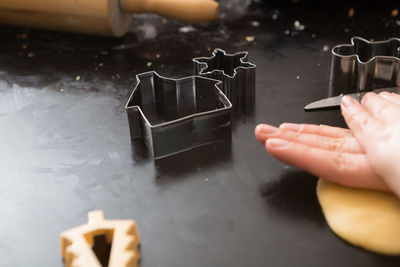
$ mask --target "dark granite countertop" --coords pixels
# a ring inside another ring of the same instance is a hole
[[[303,110],[305,104],[327,96],[330,64],[330,48],[336,44],[349,42],[352,35],[377,40],[400,36],[399,17],[391,17],[391,11],[400,5],[394,1],[292,1],[226,1],[221,1],[221,18],[215,22],[201,25],[181,23],[151,15],[135,15],[131,31],[121,39],[88,36],[0,26],[0,266],[62,266],[59,250],[59,235],[61,231],[86,223],[89,210],[103,209],[109,219],[136,219],[142,239],[142,267],[301,266],[399,266],[400,258],[374,254],[349,245],[331,232],[324,219],[315,195],[316,178],[273,159],[254,138],[253,129],[257,123],[266,122],[276,125],[284,121],[318,123],[344,126],[338,110],[306,114]],[[192,57],[209,56],[217,46],[229,52],[248,51],[250,61],[257,65],[256,102],[254,113],[234,117],[231,148],[218,151],[203,150],[155,162],[140,144],[131,144],[127,119],[124,107],[135,81],[135,74],[155,69],[161,75],[177,78],[192,74]],[[348,17],[349,8],[354,8],[354,17]]]

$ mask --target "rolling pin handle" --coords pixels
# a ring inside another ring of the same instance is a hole
[[[205,22],[213,20],[218,17],[218,3],[213,0],[120,0],[120,6],[122,11],[130,13],[154,13],[158,14],[162,16],[173,18],[179,20],[189,22]]]

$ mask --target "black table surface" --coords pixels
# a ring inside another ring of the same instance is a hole
[[[315,123],[345,126],[338,110],[310,113],[302,111],[305,104],[327,96],[331,55],[329,50],[334,44],[349,43],[352,35],[380,41],[400,34],[399,17],[391,17],[391,11],[397,7],[395,2],[314,1],[221,1],[221,18],[215,22],[202,25],[182,23],[152,15],[135,15],[131,31],[121,39],[79,35],[0,26],[0,266],[63,266],[59,251],[59,236],[62,231],[86,223],[88,210],[102,209],[109,219],[136,219],[142,242],[142,267],[219,266],[400,266],[400,258],[375,254],[350,245],[333,234],[326,224],[315,195],[316,177],[279,162],[266,153],[264,147],[255,140],[253,130],[257,123],[264,122],[276,125],[285,121]],[[249,60],[257,65],[255,113],[238,115],[233,119],[232,144],[228,150],[201,150],[155,162],[140,143],[131,143],[124,106],[135,82],[135,74],[155,69],[161,75],[178,78],[192,74],[192,57],[209,56],[214,48],[221,48],[228,52],[249,51]],[[295,30],[295,20],[306,28]],[[349,8],[354,8],[354,16],[348,16]]]

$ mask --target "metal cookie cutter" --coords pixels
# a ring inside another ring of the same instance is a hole
[[[353,37],[350,44],[343,44],[335,46],[332,50],[332,60],[329,92],[329,96],[336,96],[342,94],[346,94],[372,90],[387,87],[395,87],[400,86],[400,39],[396,38],[391,38],[385,41],[375,41],[371,42],[359,37]]]
[[[152,71],[136,75],[137,83],[126,105],[126,109],[128,116],[131,138],[143,138],[148,149],[153,155],[155,159],[161,158],[201,146],[221,141],[231,140],[231,114],[232,104],[218,87],[221,82],[212,79],[196,76],[192,76],[180,79],[172,79],[163,77]]]
[[[213,52],[211,57],[201,57],[193,59],[193,63],[195,75],[198,75],[222,81],[223,86],[222,90],[232,103],[234,108],[245,109],[254,105],[255,99],[255,87],[256,65],[249,62],[247,62],[248,54],[247,52],[240,52],[233,54],[228,54],[224,51],[220,49],[215,49]]]
[[[140,255],[139,251],[140,239],[137,229],[136,224],[133,220],[105,220],[103,211],[97,210],[88,213],[88,223],[66,231],[61,234],[61,253],[67,267],[100,267],[104,266],[115,267],[135,267],[139,266]]]

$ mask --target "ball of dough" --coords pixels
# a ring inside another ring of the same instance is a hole
[[[351,188],[343,186],[321,179],[320,179],[317,186],[317,196],[328,224],[332,230],[340,237],[352,244],[374,252],[392,255],[400,255],[400,199],[393,194],[379,191]]]

